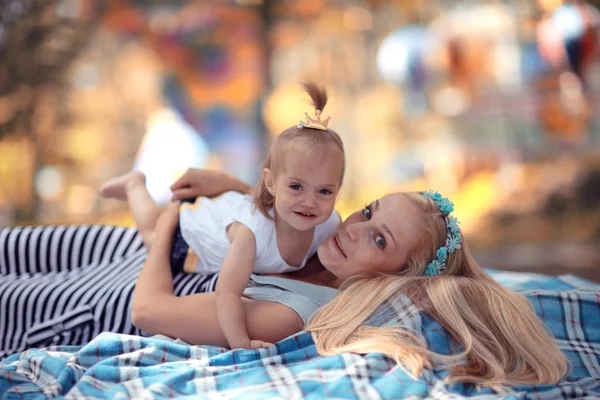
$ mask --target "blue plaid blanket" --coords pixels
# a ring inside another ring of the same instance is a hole
[[[492,390],[480,390],[469,384],[446,385],[443,380],[448,370],[427,369],[419,379],[414,380],[388,358],[378,354],[359,355],[345,354],[328,357],[318,357],[310,334],[302,332],[265,349],[226,351],[220,348],[203,346],[190,346],[177,341],[104,333],[85,346],[61,346],[29,350],[9,357],[0,362],[0,397],[13,399],[58,397],[73,398],[169,398],[182,397],[263,399],[268,398],[333,398],[356,399],[440,398],[447,399],[465,397],[483,399],[498,397]],[[600,398],[600,287],[572,276],[552,277],[529,274],[514,274],[491,271],[492,275],[503,284],[526,295],[555,337],[572,364],[569,376],[557,385],[514,387],[506,399],[525,399]],[[377,323],[399,320],[422,333],[432,350],[447,354],[453,345],[449,336],[435,321],[420,312],[405,298],[394,304],[392,315],[373,321]]]

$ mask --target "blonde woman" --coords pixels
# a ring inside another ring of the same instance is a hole
[[[396,193],[379,198],[346,219],[335,233],[320,245],[317,256],[302,271],[277,277],[252,277],[252,285],[244,295],[248,332],[252,340],[275,342],[303,329],[311,331],[320,355],[329,355],[347,351],[360,353],[379,352],[386,354],[416,376],[425,365],[444,364],[452,369],[450,380],[472,382],[496,388],[519,384],[555,384],[567,373],[567,360],[524,297],[499,285],[473,261],[456,221],[451,215],[452,204],[437,193]],[[227,346],[227,341],[218,323],[213,292],[175,297],[169,264],[170,242],[157,240],[140,273],[133,299],[133,323],[146,332],[178,337],[193,343]],[[462,353],[446,356],[431,353],[418,335],[403,326],[370,327],[364,322],[381,306],[401,295],[406,295],[417,307],[437,320],[462,346]],[[158,224],[157,237],[171,237],[177,223],[177,207],[176,203],[165,211]],[[174,187],[176,198],[190,195],[189,173]],[[226,189],[235,189],[241,185],[237,182]],[[203,191],[220,192],[203,186]]]

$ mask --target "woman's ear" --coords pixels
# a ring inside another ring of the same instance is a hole
[[[275,195],[275,190],[274,186],[275,179],[274,175],[270,169],[265,167],[262,171],[264,184],[268,192],[273,196]]]

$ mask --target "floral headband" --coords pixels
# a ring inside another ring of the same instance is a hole
[[[444,216],[447,228],[445,245],[436,251],[436,259],[432,260],[425,268],[424,276],[435,276],[441,274],[446,268],[446,262],[448,254],[453,254],[456,250],[461,248],[461,235],[459,231],[458,220],[449,214],[454,211],[454,206],[451,201],[436,191],[423,192],[424,196],[433,200],[439,208]]]

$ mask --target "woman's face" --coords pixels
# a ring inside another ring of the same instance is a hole
[[[388,273],[395,273],[405,265],[409,255],[418,244],[419,236],[420,210],[407,195],[400,193],[394,193],[374,201],[365,208],[354,213],[343,222],[335,233],[324,241],[318,249],[318,256],[323,266],[339,278],[344,279],[358,275],[374,275],[379,272]]]

